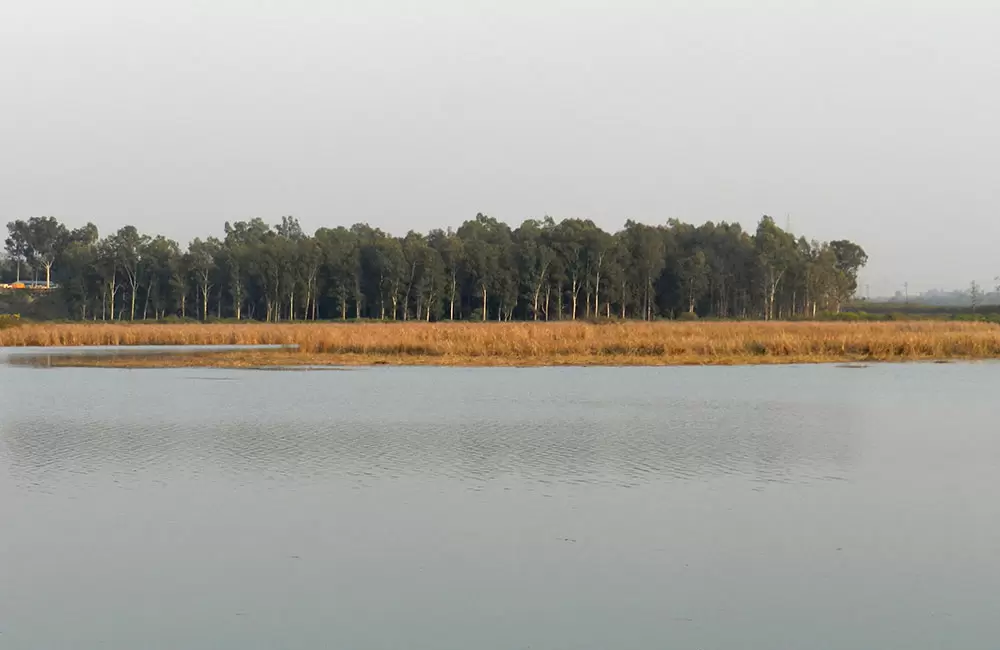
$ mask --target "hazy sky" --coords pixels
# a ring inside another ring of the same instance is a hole
[[[994,2],[783,1],[391,0],[316,1],[298,0],[33,0],[0,2],[0,221],[51,214],[74,226],[92,219],[105,232],[126,223],[185,241],[197,235],[220,234],[224,220],[295,215],[307,229],[363,221],[397,233],[457,224],[481,211],[515,224],[527,217],[583,217],[615,230],[629,217],[647,222],[729,220],[751,228],[763,213],[812,238],[851,238],[866,247],[872,261],[864,277],[873,294],[891,292],[908,280],[912,290],[985,283],[1000,273],[998,198],[1000,162],[1000,7]]]

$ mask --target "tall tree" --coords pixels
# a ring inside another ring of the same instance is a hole
[[[835,258],[835,267],[840,277],[837,308],[838,312],[841,304],[853,296],[857,290],[859,270],[867,264],[868,257],[863,248],[852,242],[845,240],[836,240],[830,242],[829,246]]]
[[[524,221],[514,232],[512,236],[516,259],[517,269],[523,285],[523,294],[529,304],[526,317],[537,321],[542,313],[540,304],[543,289],[549,281],[549,273],[555,253],[550,244],[551,230],[556,226],[550,217],[542,221],[532,219]]]
[[[225,239],[197,239],[185,250],[164,237],[147,237],[128,225],[102,240],[93,224],[70,230],[51,217],[37,217],[8,223],[6,280],[21,278],[32,267],[65,302],[66,312],[78,318],[163,318],[173,314],[267,320],[337,318],[529,320],[612,316],[648,319],[692,313],[727,318],[815,317],[820,310],[838,311],[857,291],[859,273],[869,258],[860,246],[843,238],[827,243],[794,236],[764,217],[753,232],[744,232],[737,223],[709,222],[696,227],[673,219],[657,227],[630,221],[613,236],[587,219],[527,219],[515,229],[481,213],[458,228],[394,236],[366,224],[317,230],[314,236],[307,235],[295,218],[286,216],[273,228],[259,218],[224,224]]]
[[[29,254],[30,240],[30,234],[27,222],[20,220],[7,223],[8,235],[5,241],[5,249],[8,255],[14,262],[16,266],[16,281],[21,282],[21,267],[27,263],[27,258]]]
[[[778,290],[785,275],[795,258],[796,242],[793,236],[779,228],[771,217],[765,215],[759,222],[755,237],[755,242],[764,297],[763,313],[765,320],[771,320],[775,318],[775,300]]]
[[[212,288],[212,274],[216,267],[216,253],[220,246],[220,242],[214,238],[203,240],[196,238],[190,243],[186,257],[187,263],[186,265],[195,279],[201,300],[201,309],[200,316],[202,320],[207,320],[209,315],[208,309],[209,295]]]
[[[628,281],[640,302],[639,311],[643,320],[651,320],[654,315],[655,298],[654,287],[665,266],[665,243],[661,232],[653,227],[629,220],[620,236],[629,260]]]
[[[143,307],[142,319],[147,319],[150,306],[153,311],[153,318],[158,319],[165,317],[168,306],[172,306],[179,302],[175,295],[175,285],[172,280],[177,271],[178,262],[181,256],[179,244],[160,235],[153,239],[146,242],[141,252],[141,257],[144,263],[144,274],[146,287],[146,295]]]
[[[46,288],[51,288],[51,275],[53,266],[59,254],[68,243],[69,233],[65,226],[53,217],[32,217],[27,222],[24,231],[26,235],[26,249],[24,253],[33,267],[45,269]]]
[[[705,253],[700,249],[681,260],[680,288],[687,302],[687,313],[695,315],[695,305],[709,288],[709,267]]]
[[[109,242],[113,250],[114,262],[121,270],[128,284],[130,298],[129,311],[129,320],[135,320],[136,301],[143,262],[143,253],[150,240],[149,236],[139,233],[134,226],[129,225],[121,228],[116,234],[109,238]]]
[[[458,229],[457,234],[463,241],[463,250],[464,274],[474,291],[481,299],[481,320],[486,321],[489,316],[489,300],[491,288],[499,287],[501,279],[501,260],[508,256],[510,245],[510,228],[493,218],[479,213],[474,220],[467,221]]]
[[[439,229],[431,231],[428,238],[429,244],[438,254],[441,258],[445,276],[446,285],[444,290],[448,301],[448,319],[454,321],[456,316],[455,308],[460,299],[459,276],[463,268],[465,260],[465,253],[463,241],[458,235],[450,231],[443,231]]]
[[[353,300],[355,308],[354,317],[361,318],[360,310],[362,303],[361,292],[360,261],[358,241],[355,233],[343,227],[332,229],[321,228],[316,233],[315,237],[322,253],[322,261],[321,276],[335,302],[335,307],[342,321],[347,319],[350,304]]]

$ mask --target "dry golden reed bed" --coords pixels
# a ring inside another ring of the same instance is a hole
[[[235,367],[314,364],[329,365],[356,365],[379,364],[492,366],[741,364],[976,359],[1000,358],[1000,327],[984,323],[916,322],[875,323],[805,322],[606,323],[516,323],[182,324],[34,324],[0,330],[0,346],[33,346],[282,344],[299,346],[295,351],[228,352],[223,354],[120,358],[116,360],[63,361],[63,365],[100,365],[141,367],[194,365]]]

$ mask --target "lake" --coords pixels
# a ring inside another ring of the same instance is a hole
[[[0,648],[23,649],[344,649],[509,650],[754,649],[995,648],[1000,637],[1000,437],[997,433],[1000,364],[885,365],[853,370],[834,366],[522,369],[380,368],[303,372],[190,369],[152,370],[48,369],[0,366]]]

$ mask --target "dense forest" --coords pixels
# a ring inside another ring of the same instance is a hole
[[[844,240],[821,243],[789,234],[766,215],[751,234],[736,224],[710,222],[697,227],[673,220],[659,227],[628,221],[618,233],[608,233],[588,220],[527,220],[515,228],[481,213],[458,228],[394,236],[365,224],[303,232],[296,218],[284,217],[273,227],[259,219],[224,224],[224,238],[194,239],[185,249],[169,238],[144,234],[129,225],[102,238],[93,223],[72,230],[51,216],[9,222],[2,270],[3,281],[28,280],[50,284],[69,318],[88,320],[132,320],[176,317],[203,319],[229,318],[274,321],[360,318],[398,320],[563,320],[602,317],[644,319],[709,317],[774,319],[816,316],[819,312],[838,311],[857,289],[857,275],[868,259],[860,245]]]

